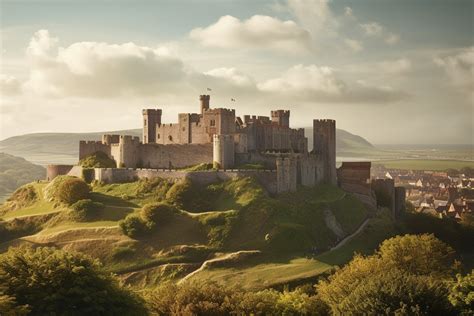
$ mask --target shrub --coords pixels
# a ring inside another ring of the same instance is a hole
[[[35,188],[33,185],[29,184],[16,189],[14,193],[8,198],[5,204],[9,210],[14,210],[31,205],[38,199],[38,196]]]
[[[71,206],[71,210],[69,214],[72,219],[76,221],[86,221],[92,219],[97,211],[103,207],[103,204],[98,202],[93,202],[92,200],[88,199],[83,199],[76,202]]]
[[[131,245],[124,245],[118,246],[114,248],[112,254],[112,258],[116,260],[125,260],[132,257],[132,256],[136,254],[137,249],[135,248],[133,244]]]
[[[176,207],[190,211],[201,211],[210,209],[212,207],[212,203],[213,197],[211,193],[204,188],[197,185],[188,179],[184,179],[173,184],[166,194],[166,198],[167,202],[175,205]]]
[[[411,235],[394,237],[385,241],[374,255],[366,257],[358,255],[348,264],[334,274],[329,277],[327,281],[321,281],[317,286],[317,291],[322,300],[329,306],[333,314],[367,314],[371,315],[384,314],[395,314],[450,315],[455,311],[447,299],[448,291],[447,285],[455,263],[453,251],[450,247],[430,235],[415,236]]]
[[[142,218],[134,214],[129,214],[124,220],[120,221],[119,225],[123,233],[128,236],[132,238],[137,238],[142,237],[148,233],[149,232],[149,228],[147,226],[145,222]]]
[[[148,224],[153,226],[159,224],[165,223],[171,219],[177,214],[178,210],[173,206],[163,203],[152,203],[146,205],[141,209],[140,214],[141,218]]]
[[[90,188],[82,179],[76,178],[72,178],[64,181],[59,187],[57,194],[57,198],[60,202],[65,203],[70,205],[80,200],[85,199],[89,196]]]
[[[465,276],[461,276],[459,273],[456,277],[456,281],[452,283],[452,285],[450,288],[449,299],[452,305],[456,307],[462,315],[470,315],[474,309],[474,269],[470,273]]]
[[[108,155],[102,152],[96,152],[83,158],[79,161],[79,165],[83,167],[84,168],[116,168],[116,164],[115,160],[111,159]]]
[[[84,255],[77,253],[70,253],[52,248],[42,247],[34,249],[26,247],[10,248],[8,252],[0,255],[0,284],[5,287],[4,294],[14,297],[16,306],[28,305],[32,315],[129,315],[146,315],[147,313],[140,298],[132,292],[120,286],[115,278],[103,270],[99,263]]]

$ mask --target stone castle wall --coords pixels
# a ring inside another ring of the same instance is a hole
[[[53,180],[56,176],[68,174],[74,166],[72,165],[48,165],[46,169],[46,180],[49,181]]]

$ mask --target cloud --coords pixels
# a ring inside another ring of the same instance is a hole
[[[244,87],[251,87],[255,86],[255,82],[250,76],[243,73],[239,71],[235,68],[227,68],[223,67],[221,68],[217,68],[203,73],[206,75],[211,76],[217,78],[224,79],[229,82],[237,86]]]
[[[97,42],[77,42],[65,48],[57,46],[58,40],[50,36],[48,31],[42,30],[35,33],[28,46],[27,53],[31,63],[31,72],[29,80],[25,85],[29,91],[39,94],[58,97],[69,96],[107,97],[126,95],[152,95],[160,92],[164,93],[182,84],[183,80],[188,74],[182,61],[166,53],[166,49],[140,46],[133,43],[117,44],[112,44]]]
[[[205,46],[222,48],[243,49],[266,49],[300,53],[310,51],[310,36],[309,32],[299,26],[293,21],[284,21],[268,16],[256,15],[244,21],[242,21],[232,16],[227,15],[222,17],[215,23],[207,27],[193,29],[190,33],[190,38],[200,43]]]
[[[258,84],[258,88],[262,91],[288,97],[294,100],[309,102],[321,101],[338,103],[383,102],[393,102],[408,97],[406,93],[399,91],[388,86],[376,86],[363,81],[360,81],[350,84],[343,80],[333,68],[329,67],[319,67],[315,65],[303,66],[305,65],[296,65],[289,69],[278,78],[271,79]]]
[[[344,42],[348,48],[349,48],[354,52],[359,52],[363,50],[363,46],[361,42],[356,40],[350,39],[345,39]]]
[[[400,74],[408,72],[412,69],[412,64],[410,60],[406,58],[402,58],[400,59],[389,61],[384,61],[376,64],[376,67],[382,72],[392,74]]]
[[[0,95],[3,96],[9,96],[18,95],[21,91],[21,85],[20,81],[16,78],[12,76],[9,76],[4,74],[0,74]]]
[[[400,38],[400,36],[396,34],[392,33],[389,33],[385,38],[384,40],[387,44],[392,45],[393,45],[399,42]]]
[[[434,58],[434,63],[438,66],[442,68],[446,73],[450,79],[452,84],[460,88],[465,89],[472,93],[474,86],[474,46],[470,46],[472,47],[465,48]]]
[[[354,17],[352,8],[348,7],[345,7],[344,10],[344,14],[346,17],[350,17],[352,18]]]
[[[311,32],[314,37],[319,37],[320,33],[334,32],[338,25],[337,19],[333,15],[329,4],[330,0],[287,0],[287,6],[289,13],[293,15],[303,27]]]
[[[383,28],[379,23],[375,22],[369,22],[371,23],[360,24],[360,26],[363,30],[366,36],[378,36],[382,34],[383,30]]]

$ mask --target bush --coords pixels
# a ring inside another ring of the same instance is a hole
[[[128,236],[132,238],[137,238],[145,236],[149,232],[149,228],[147,227],[146,223],[141,217],[134,214],[130,214],[123,220],[119,222],[119,225],[123,233]]]
[[[8,252],[0,255],[0,283],[4,288],[4,294],[14,297],[16,306],[28,305],[32,315],[141,315],[148,315],[141,299],[135,294],[120,286],[115,278],[104,271],[100,265],[89,257],[76,253],[70,253],[52,248],[42,247],[34,249],[26,247],[10,248]]]
[[[80,200],[85,199],[89,196],[90,191],[90,187],[82,179],[76,178],[72,178],[66,180],[60,185],[57,193],[57,197],[60,202],[65,203],[70,205]]]
[[[472,311],[474,310],[474,269],[470,273],[465,276],[461,276],[459,273],[456,277],[456,281],[452,283],[450,290],[449,297],[450,302],[454,306],[460,311],[461,315],[472,315]]]
[[[179,286],[172,284],[167,284],[159,286],[154,290],[146,293],[145,298],[151,312],[160,315],[327,315],[327,306],[315,295],[308,294],[299,289],[281,292],[271,289],[254,292],[250,291],[245,291],[239,288],[223,286],[215,283],[191,283],[183,283]]]
[[[92,200],[88,199],[83,199],[78,201],[71,206],[71,210],[69,214],[72,219],[76,221],[86,221],[91,219],[94,218],[95,213],[103,207],[103,204],[98,202],[93,202]]]
[[[206,189],[194,184],[190,179],[184,179],[173,184],[166,194],[166,198],[167,202],[175,205],[176,207],[190,211],[201,211],[206,210],[210,208],[212,204],[212,199]]]
[[[140,214],[141,218],[150,226],[154,226],[158,224],[163,224],[170,220],[177,214],[178,210],[173,206],[163,203],[152,203],[146,205],[141,209]]]
[[[397,314],[449,315],[455,312],[453,307],[448,300],[448,283],[450,279],[455,265],[454,254],[451,248],[431,235],[423,235],[419,236],[407,235],[393,238],[385,241],[374,255],[366,257],[358,255],[348,264],[324,281],[320,281],[317,287],[318,296],[330,307],[333,314],[367,314],[371,315],[384,314],[393,315]]]
[[[37,201],[38,197],[35,187],[30,184],[21,187],[15,190],[13,194],[8,198],[5,204],[8,210],[14,210],[29,206],[30,205]]]
[[[85,157],[79,161],[79,165],[83,167],[84,168],[116,168],[116,164],[115,160],[111,159],[108,155],[102,152],[96,152],[92,154]]]

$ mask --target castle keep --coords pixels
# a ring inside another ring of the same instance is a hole
[[[143,134],[142,141],[137,137],[122,135],[103,135],[102,141],[80,141],[79,160],[97,152],[103,152],[115,161],[118,168],[179,169],[202,163],[213,163],[215,168],[223,170],[241,169],[250,164],[259,164],[271,171],[275,171],[276,191],[280,192],[296,190],[297,185],[313,186],[323,182],[336,184],[335,147],[335,120],[315,120],[314,151],[309,154],[307,139],[302,128],[296,129],[290,127],[290,112],[286,110],[271,111],[271,116],[258,116],[244,115],[243,118],[236,116],[235,109],[210,108],[210,95],[200,95],[200,113],[179,113],[177,123],[162,123],[162,109],[146,109],[142,110],[143,120]]]

